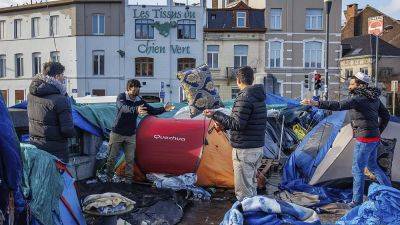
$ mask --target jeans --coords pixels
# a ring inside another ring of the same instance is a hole
[[[125,149],[124,150],[126,164],[125,171],[125,175],[128,180],[132,180],[134,175],[134,160],[136,144],[136,135],[128,136],[124,136],[111,132],[110,137],[109,146],[110,152],[107,161],[107,174],[110,179],[114,173],[115,161],[121,148]]]
[[[252,197],[257,195],[257,180],[256,176],[257,174],[257,170],[261,165],[261,161],[263,154],[263,148],[241,149],[233,148],[232,154],[233,162],[234,176],[235,190],[235,194],[238,200],[241,201],[246,197]]]
[[[364,176],[364,170],[366,166],[370,172],[373,173],[379,183],[387,186],[391,186],[391,182],[389,178],[383,171],[379,166],[377,160],[377,153],[380,142],[365,143],[356,141],[354,149],[352,170],[353,178],[353,202],[358,205],[358,204],[362,204],[363,200],[364,188],[365,183]]]

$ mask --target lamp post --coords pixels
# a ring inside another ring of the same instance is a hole
[[[393,29],[393,25],[388,25],[383,28],[383,32],[379,35],[376,36],[376,47],[375,64],[375,79],[374,84],[376,88],[378,85],[378,61],[379,45],[379,40],[380,36],[381,36],[386,32],[392,29]]]
[[[329,30],[330,21],[329,23],[330,14],[332,6],[332,1],[334,0],[324,0],[324,3],[326,15],[326,42],[325,61],[325,75],[324,94],[324,99],[327,100],[328,100],[328,85],[329,79],[328,77],[329,73],[328,69],[329,69],[329,33],[330,28]]]

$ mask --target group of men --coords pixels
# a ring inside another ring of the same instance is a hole
[[[267,119],[266,98],[264,85],[254,84],[254,74],[252,68],[246,66],[238,70],[236,81],[240,91],[235,101],[230,115],[211,109],[207,109],[203,112],[204,116],[211,118],[220,129],[230,131],[230,141],[233,148],[232,154],[234,173],[235,195],[239,201],[257,195],[257,170],[261,163],[263,152]],[[353,207],[362,203],[364,190],[364,168],[367,167],[376,177],[381,184],[391,186],[390,180],[380,168],[377,163],[377,150],[380,143],[380,136],[389,121],[389,113],[379,99],[380,91],[376,88],[369,86],[370,76],[358,72],[350,81],[349,90],[352,97],[343,101],[314,101],[310,99],[302,100],[303,104],[335,111],[340,110],[349,110],[356,141],[352,171],[354,176],[353,191],[353,201],[349,204]],[[30,85],[28,99],[28,114],[29,120],[30,142],[38,147],[54,155],[64,162],[68,162],[67,140],[75,135],[70,103],[64,83],[64,66],[57,62],[44,63],[43,74],[36,76]],[[109,147],[110,151],[107,162],[107,174],[110,181],[112,179],[116,157],[120,149],[124,149],[126,164],[126,183],[133,183],[133,170],[136,142],[136,131],[137,117],[145,115],[158,115],[174,109],[173,105],[169,104],[159,108],[152,107],[139,96],[141,85],[140,81],[133,79],[127,82],[126,91],[118,95],[116,103],[117,111],[116,118],[110,136]]]

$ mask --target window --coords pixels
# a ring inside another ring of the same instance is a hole
[[[322,68],[322,42],[310,41],[312,42],[306,42],[304,46],[304,55],[305,67],[308,68]]]
[[[41,54],[39,53],[33,53],[32,56],[32,68],[33,76],[34,76],[41,73]]]
[[[276,9],[271,9],[270,20],[270,29],[273,29],[277,30],[282,29],[282,9],[278,8]]]
[[[135,76],[144,77],[151,77],[155,74],[153,72],[154,66],[154,60],[153,58],[145,57],[139,57],[135,59]]]
[[[366,67],[362,68],[360,68],[360,72],[364,73],[368,75],[368,68]]]
[[[306,30],[322,30],[323,28],[323,10],[321,9],[307,9],[306,12]]]
[[[20,19],[15,19],[14,22],[14,38],[16,39],[21,38],[21,26],[22,20]]]
[[[105,55],[104,51],[93,51],[93,75],[104,75]]]
[[[4,39],[5,37],[5,21],[3,20],[4,21],[0,21],[0,39]]]
[[[189,20],[186,19],[182,20],[178,20],[177,25],[177,38],[180,39],[195,39],[196,37],[196,21],[194,20]]]
[[[21,54],[16,54],[15,57],[15,76],[18,77],[23,76],[24,71],[23,70],[23,55]]]
[[[50,16],[50,31],[49,29],[50,36],[53,36],[58,35],[58,27],[59,23],[58,25],[59,16]]]
[[[236,99],[238,95],[238,93],[241,91],[237,88],[232,88],[231,91],[231,97],[232,99]]]
[[[54,51],[50,53],[50,58],[52,62],[60,62],[60,53],[58,51]]]
[[[216,14],[212,13],[211,16],[211,20],[216,20]]]
[[[95,35],[104,35],[105,33],[105,16],[102,14],[93,14],[92,17],[92,34]]]
[[[246,12],[237,12],[236,15],[236,26],[238,27],[242,27],[240,28],[246,27]]]
[[[219,46],[217,45],[208,45],[207,48],[207,63],[210,68],[217,68],[219,67],[218,63]]]
[[[106,93],[104,89],[93,89],[92,91],[92,95],[95,96],[106,96]]]
[[[135,20],[135,38],[138,39],[154,39],[154,30],[153,23],[154,25],[154,20],[148,19],[139,19]]]
[[[1,94],[6,105],[7,107],[8,105],[8,90],[0,90],[0,94]]]
[[[352,77],[353,75],[353,69],[345,69],[345,77],[346,81],[347,79]]]
[[[196,60],[193,58],[178,58],[178,66],[177,70],[180,71],[186,71],[184,70],[195,68]]]
[[[278,68],[282,67],[282,42],[277,41],[273,41],[269,43],[270,50],[269,48],[269,67],[272,68]]]
[[[31,36],[32,38],[35,37],[39,36],[39,19],[41,18],[35,17],[37,18],[32,18],[31,21]]]
[[[234,66],[235,68],[239,68],[247,65],[248,45],[235,45],[234,48]]]
[[[380,68],[379,71],[379,76],[386,77],[393,75],[393,68]]]
[[[23,102],[25,99],[25,91],[23,90],[15,90],[15,104],[17,104]]]
[[[6,75],[6,56],[4,55],[0,55],[0,78],[5,77]]]

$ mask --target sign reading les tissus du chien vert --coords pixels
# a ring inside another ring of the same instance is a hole
[[[376,36],[380,36],[383,32],[384,26],[384,20],[383,16],[375,16],[377,17],[372,17],[368,18],[368,34],[372,34]]]

